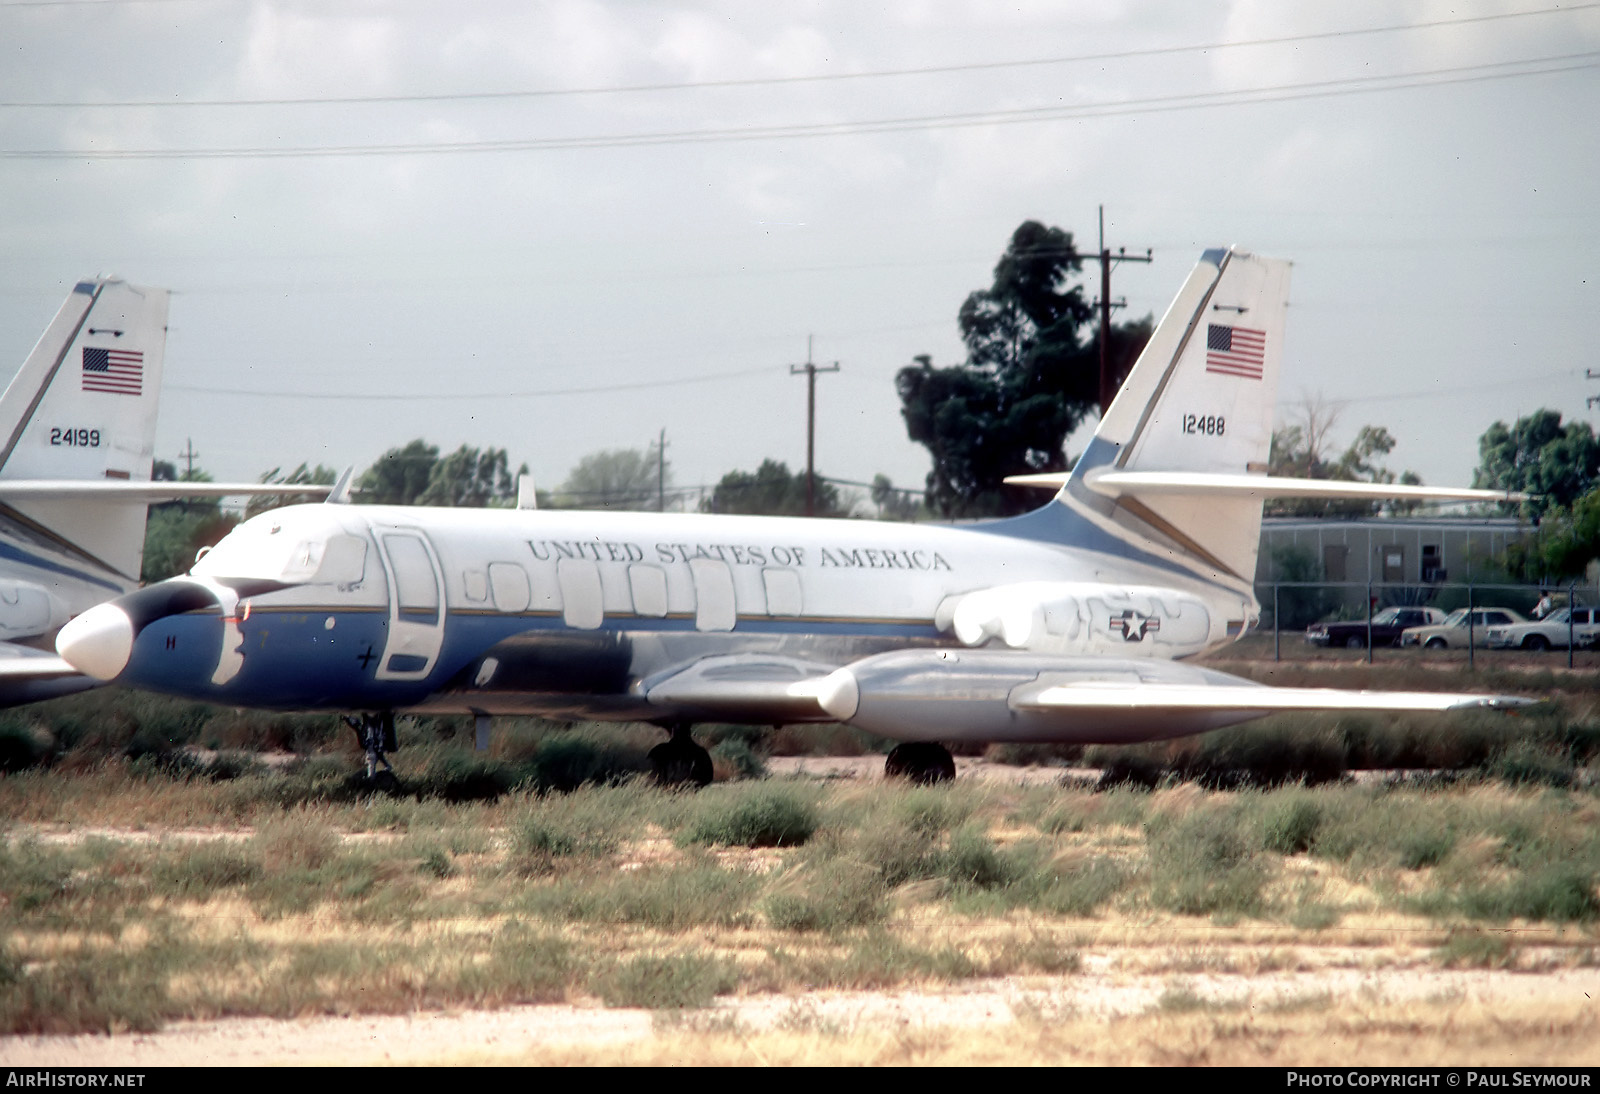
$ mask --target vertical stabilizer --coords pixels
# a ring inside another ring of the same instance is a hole
[[[1145,348],[1057,500],[1062,503],[1084,505],[1140,538],[1180,552],[1203,566],[1248,583],[1254,576],[1263,502],[1260,496],[1215,497],[1170,493],[1133,495],[1094,491],[1095,477],[1110,472],[1192,472],[1266,475],[1282,357],[1290,263],[1234,250],[1207,250]]]
[[[0,480],[147,481],[150,477],[166,335],[169,293],[165,290],[140,288],[119,280],[100,279],[78,283],[0,399]],[[9,517],[54,546],[101,565],[127,579],[138,580],[147,506],[142,499],[52,499],[17,500],[3,507]]]

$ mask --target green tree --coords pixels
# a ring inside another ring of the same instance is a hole
[[[515,476],[509,470],[506,449],[487,448],[482,450],[464,445],[453,453],[437,461],[431,468],[427,486],[418,499],[420,505],[479,508],[493,506],[506,507],[515,503],[517,491],[517,475],[527,474],[526,464],[522,465]]]
[[[1397,475],[1380,464],[1379,458],[1391,452],[1397,442],[1384,426],[1363,425],[1348,448],[1336,454],[1329,451],[1330,435],[1339,413],[1320,400],[1308,400],[1302,408],[1300,420],[1273,433],[1269,459],[1269,473],[1274,476],[1338,481],[1421,485],[1421,478],[1408,470]],[[1348,516],[1371,515],[1382,511],[1398,514],[1414,511],[1417,503],[1398,501],[1373,501],[1302,498],[1281,498],[1268,500],[1265,513],[1276,516]]]
[[[1513,427],[1497,420],[1479,440],[1480,465],[1474,474],[1473,486],[1530,493],[1538,496],[1520,504],[1524,516],[1537,517],[1556,508],[1568,508],[1600,483],[1600,442],[1587,422],[1573,422],[1562,425],[1560,413],[1546,408],[1517,420]],[[1503,511],[1516,512],[1516,503],[1502,504]]]
[[[663,486],[671,486],[672,476],[670,463],[661,463],[659,445],[653,442],[646,450],[616,449],[599,451],[583,457],[571,471],[557,493],[556,504],[564,508],[651,511],[659,508]]]
[[[524,464],[514,476],[509,470],[505,449],[479,449],[465,445],[441,459],[438,448],[418,438],[401,448],[390,449],[362,474],[357,486],[357,500],[369,504],[422,505],[457,507],[507,506],[515,503],[518,475],[527,473]]]
[[[1302,629],[1330,614],[1339,604],[1338,590],[1326,586],[1309,584],[1325,581],[1322,567],[1310,549],[1291,545],[1284,545],[1272,549],[1273,572],[1276,581],[1299,587],[1288,587],[1277,590],[1277,619],[1274,626],[1279,630],[1293,630]]]
[[[438,461],[439,449],[419,438],[402,447],[388,450],[359,478],[357,488],[357,499],[363,503],[399,505],[415,505],[428,487],[434,466]]]
[[[922,507],[914,491],[897,488],[889,477],[881,473],[875,475],[870,490],[870,499],[877,509],[878,519],[896,521],[914,521],[920,514]]]
[[[153,504],[148,509],[140,578],[148,584],[187,572],[200,548],[215,545],[240,521],[237,516],[222,510],[219,498],[203,498]],[[192,469],[180,475],[173,463],[157,460],[152,467],[152,480],[160,481],[211,482],[213,478],[203,470]]]
[[[1507,545],[1503,562],[1510,575],[1524,581],[1579,578],[1600,555],[1600,487],[1581,496],[1569,507],[1556,506],[1546,509],[1534,534]]]
[[[968,356],[964,364],[936,368],[926,355],[898,373],[896,382],[909,437],[928,448],[934,462],[927,481],[928,506],[947,517],[989,515],[1019,511],[1037,500],[1026,491],[1005,490],[1001,481],[1009,474],[1065,470],[1064,440],[1098,404],[1099,357],[1092,327],[1084,331],[1093,313],[1082,285],[1073,283],[1084,264],[1070,233],[1029,220],[1017,228],[996,268],[991,287],[971,293],[959,309],[958,321]],[[1124,376],[1152,330],[1148,319],[1112,331],[1109,349],[1116,377]]]
[[[715,487],[712,496],[701,504],[706,512],[764,515],[804,515],[806,507],[806,476],[804,472],[791,474],[785,463],[768,459],[763,462],[755,473],[736,471],[727,473]],[[814,493],[816,515],[820,517],[843,517],[848,515],[850,505],[841,498],[838,488],[817,475]]]

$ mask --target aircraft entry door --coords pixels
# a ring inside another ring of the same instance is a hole
[[[432,670],[442,647],[446,612],[444,583],[439,561],[431,545],[418,530],[377,527],[376,536],[389,585],[389,620],[387,641],[375,678],[393,681],[421,680]]]

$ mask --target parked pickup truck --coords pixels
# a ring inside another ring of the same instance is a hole
[[[1437,624],[1445,619],[1444,613],[1438,609],[1425,607],[1387,607],[1373,615],[1370,630],[1372,643],[1376,647],[1397,645],[1401,632],[1407,628]],[[1305,636],[1307,642],[1317,645],[1357,649],[1366,647],[1369,631],[1367,620],[1355,620],[1318,622],[1307,629]]]

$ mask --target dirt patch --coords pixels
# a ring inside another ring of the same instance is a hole
[[[998,1029],[1028,1022],[1075,1019],[1110,1020],[1199,1009],[1246,1014],[1313,1005],[1332,1011],[1432,1002],[1509,1014],[1522,1007],[1558,1006],[1592,1011],[1600,995],[1600,968],[1556,969],[1537,972],[1443,970],[1411,962],[1381,967],[1339,967],[1242,975],[1205,972],[1165,975],[1128,974],[1112,956],[1089,956],[1078,974],[969,982],[940,991],[824,992],[730,998],[702,1011],[660,1016],[642,1010],[566,1005],[523,1006],[491,1011],[425,1012],[392,1016],[318,1017],[284,1021],[249,1019],[175,1023],[157,1034],[0,1038],[0,1066],[92,1067],[429,1064],[468,1056],[487,1063],[534,1058],[567,1049],[626,1046],[646,1052],[676,1043],[687,1028],[746,1037],[780,1030],[838,1039],[890,1031]]]

